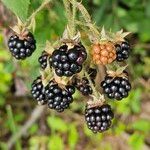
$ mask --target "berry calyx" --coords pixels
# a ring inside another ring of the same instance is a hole
[[[111,99],[122,100],[122,99],[127,97],[128,95],[128,93],[131,89],[131,85],[128,79],[124,77],[116,77],[106,76],[104,80],[104,81],[101,82],[101,87],[103,88],[103,92],[107,95],[107,97]]]
[[[89,129],[93,131],[95,133],[99,132],[103,132],[109,129],[111,125],[112,120],[114,117],[114,115],[111,109],[110,105],[106,104],[101,105],[103,106],[98,106],[89,108],[89,107],[87,104],[85,111],[85,120]]]
[[[36,42],[32,33],[31,32],[27,32],[29,33],[27,34],[22,38],[21,38],[17,35],[13,35],[9,38],[8,42],[8,46],[11,53],[16,59],[21,60],[19,59],[24,59],[31,56],[34,51],[35,51],[36,47]]]
[[[39,104],[43,104],[42,105],[47,103],[47,101],[45,95],[45,89],[42,83],[41,76],[38,77],[34,80],[32,84],[31,93],[34,99],[38,101]]]
[[[75,89],[74,87],[70,85],[66,85],[65,88],[61,88],[55,81],[51,80],[47,86],[45,88],[45,93],[48,103],[47,101],[48,105],[48,106],[50,109],[54,109],[58,112],[62,112],[69,107],[70,103],[74,102],[73,101],[73,97],[71,96],[75,93]]]

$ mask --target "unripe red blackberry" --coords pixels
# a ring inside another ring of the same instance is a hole
[[[101,82],[101,87],[103,88],[103,92],[107,95],[108,98],[113,99],[120,100],[128,96],[128,93],[131,89],[131,85],[128,79],[124,77],[116,77],[106,76],[104,80],[104,81]]]
[[[104,65],[112,63],[116,58],[116,53],[114,44],[112,42],[106,41],[107,42],[103,42],[98,44],[93,44],[92,48],[92,52],[93,60],[95,64],[100,64]]]
[[[34,80],[32,84],[31,93],[34,99],[38,101],[39,104],[46,104],[47,102],[45,95],[45,89],[42,83],[41,76],[38,77]]]
[[[117,55],[116,60],[120,62],[121,61],[125,60],[129,57],[130,51],[130,46],[128,42],[126,41],[124,42],[123,42],[119,44],[117,44],[115,45],[116,49],[116,57]]]
[[[52,80],[52,82],[51,80],[47,86],[46,86],[45,90],[45,94],[48,101],[48,105],[50,109],[55,109],[56,111],[61,112],[68,108],[71,102],[72,103],[73,101],[73,97],[71,96],[75,93],[75,89],[74,87],[70,85],[67,86],[66,85],[64,89],[60,87],[59,86],[59,85]]]
[[[8,41],[8,45],[9,49],[13,56],[17,59],[25,59],[26,57],[30,57],[35,50],[36,48],[36,42],[32,33],[30,31],[25,37],[21,38],[17,35],[14,35],[10,37]]]
[[[54,53],[53,51],[52,55],[49,60],[50,60],[50,63],[55,70],[55,73],[59,76],[65,76],[69,77],[75,74],[80,72],[82,69],[82,65],[85,60],[86,60],[87,56],[87,54],[85,48],[84,49],[83,45],[79,44],[80,45],[76,45],[72,48],[70,49],[69,50],[67,45],[65,45],[62,46],[58,49],[54,50]]]
[[[114,115],[111,109],[110,105],[106,104],[101,105],[103,106],[98,106],[89,108],[88,105],[86,106],[85,113],[85,118],[88,128],[94,132],[95,133],[100,132],[104,132],[104,131],[109,129],[111,125],[111,120],[113,119]]]
[[[47,62],[48,56],[49,56],[47,52],[43,51],[41,56],[40,56],[38,60],[40,64],[40,66],[43,70],[44,69],[47,67]]]

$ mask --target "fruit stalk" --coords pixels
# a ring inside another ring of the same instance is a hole
[[[81,12],[83,19],[84,17],[85,22],[85,26],[88,26],[90,30],[96,38],[98,41],[100,33],[99,32],[96,27],[92,22],[91,16],[90,15],[86,9],[82,4],[83,3],[76,2],[76,5],[80,12]]]
[[[95,95],[97,99],[99,99],[99,95],[94,85],[89,76],[89,75],[85,70],[84,68],[83,71],[84,72],[86,77],[88,80],[91,87],[93,91],[94,97]]]
[[[69,0],[63,0],[64,5],[66,14],[66,19],[67,17],[68,23],[69,35],[71,39],[75,36],[76,30],[75,22],[76,14],[76,4],[75,0],[72,0],[71,3],[70,2]],[[70,4],[72,4],[72,8],[71,9],[71,5]]]
[[[52,0],[44,0],[44,2],[38,7],[40,8],[37,8],[35,12],[34,11],[28,19],[27,18],[27,23],[31,24],[30,23],[33,18],[35,18],[35,17],[39,11],[41,11],[45,6],[46,5]]]

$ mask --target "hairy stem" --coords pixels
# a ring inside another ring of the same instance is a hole
[[[90,15],[86,9],[81,3],[77,2],[76,3],[76,7],[78,8],[81,13],[83,18],[84,18],[85,22],[85,24],[84,22],[85,26],[89,27],[90,30],[96,38],[97,39],[99,39],[100,34],[96,27],[92,22],[92,20]],[[71,0],[69,1],[72,3],[73,3]]]
[[[36,11],[32,13],[32,15],[28,18],[27,22],[30,23],[33,18],[35,18],[35,17],[39,11],[41,11],[45,6],[46,5],[52,0],[44,0],[44,2],[40,5],[38,9],[36,9]]]
[[[64,5],[66,13],[66,17],[68,22],[68,30],[70,38],[73,38],[75,35],[76,28],[75,24],[76,12],[76,1],[75,0],[71,0],[71,4],[69,0],[63,0]],[[72,8],[71,6],[72,3]]]
[[[72,33],[74,36],[76,27],[75,25],[76,13],[76,7],[75,0],[71,0],[73,1],[72,10]]]

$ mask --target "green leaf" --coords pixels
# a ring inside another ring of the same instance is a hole
[[[57,135],[54,135],[50,137],[50,140],[48,144],[48,149],[53,150],[64,150],[64,144],[61,137]]]
[[[139,24],[139,28],[138,26],[139,30],[139,34],[141,41],[146,42],[148,42],[150,39],[150,35],[149,37],[150,33],[149,27],[150,23],[150,20],[147,18],[142,18]],[[142,27],[142,31],[141,29]]]
[[[94,135],[92,131],[91,133],[91,129],[90,131],[86,125],[84,125],[83,131],[84,129],[84,134],[88,137],[92,137]]]
[[[62,119],[55,117],[48,117],[47,120],[48,125],[51,129],[52,127],[52,130],[56,130],[63,133],[67,131],[68,129],[67,125]]]
[[[141,150],[143,145],[144,145],[144,135],[138,133],[134,133],[131,137],[130,135],[129,141],[128,141],[131,146],[133,150]]]
[[[137,89],[133,91],[132,91],[130,99],[132,100],[130,102],[132,103],[130,103],[132,111],[135,113],[139,113],[141,109],[141,104],[140,100],[142,91],[141,90],[139,87],[138,89]]]
[[[3,150],[8,150],[8,148],[6,142],[4,143],[5,142],[0,142],[0,149]]]
[[[136,130],[144,131],[145,132],[149,132],[150,130],[150,122],[147,120],[139,120],[137,121],[133,123],[132,123],[131,127]]]
[[[148,1],[146,7],[146,14],[149,18],[150,16],[150,1]]]
[[[30,0],[2,0],[2,1],[6,6],[8,8],[17,16],[23,21],[25,21],[27,19],[29,4],[30,4]]]
[[[69,128],[69,134],[68,139],[69,145],[71,150],[74,150],[78,140],[79,136],[78,137],[78,132],[75,125],[72,124]]]

